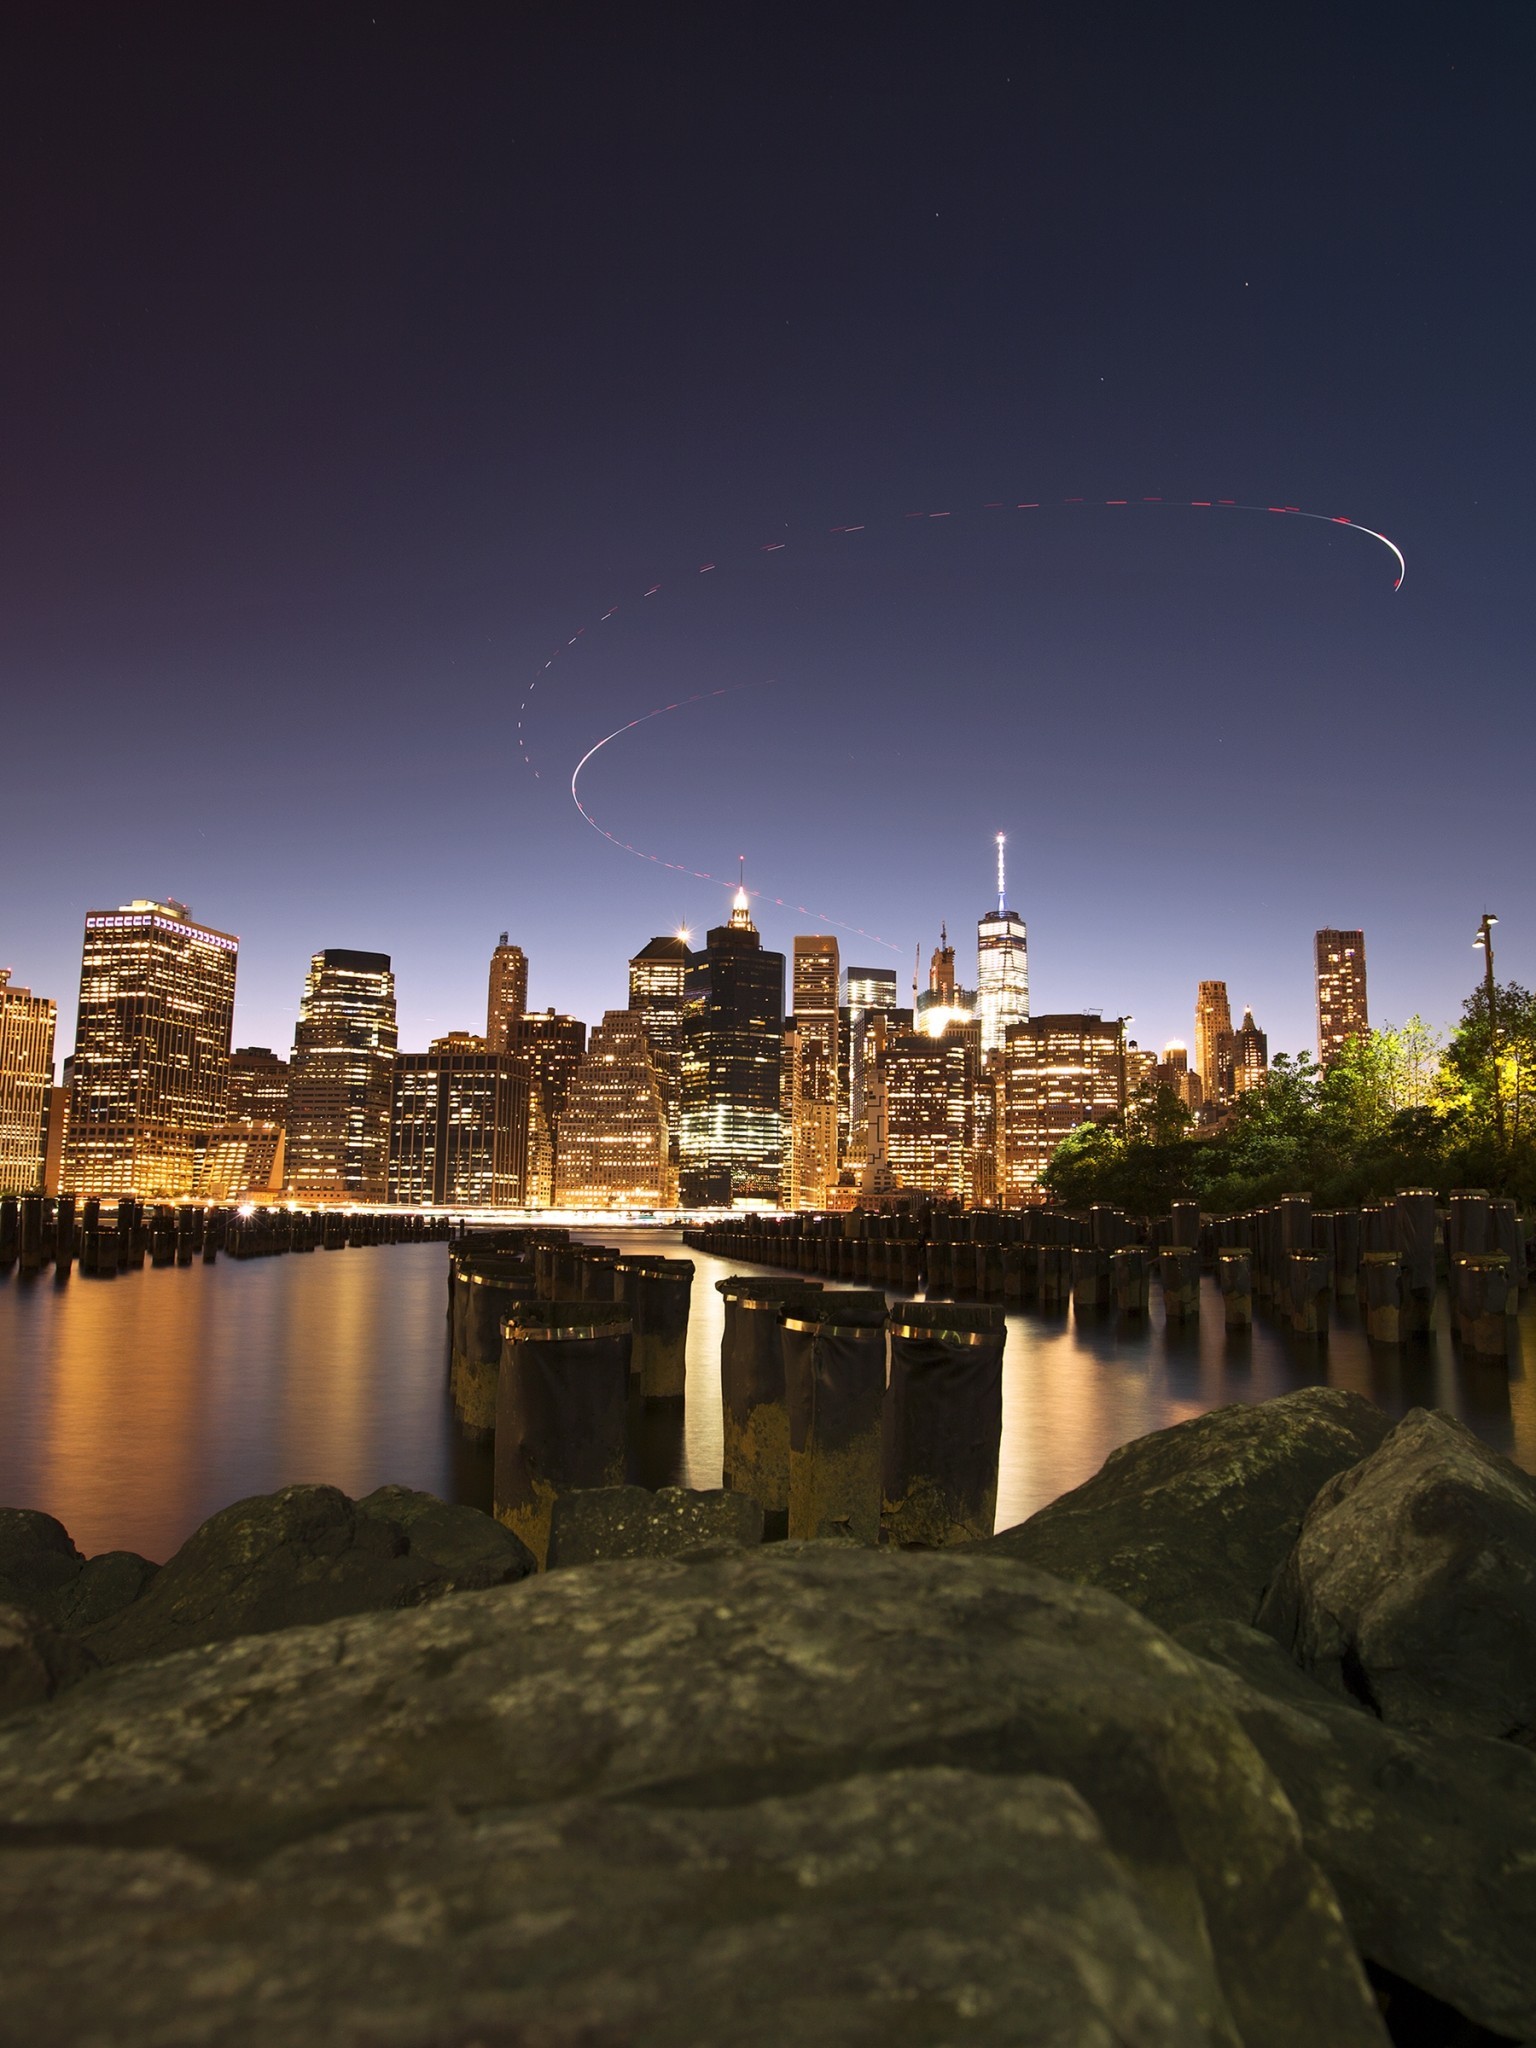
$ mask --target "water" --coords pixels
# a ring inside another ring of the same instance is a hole
[[[302,1480],[333,1483],[354,1497],[390,1480],[489,1507],[492,1468],[487,1447],[464,1441],[447,1399],[446,1246],[423,1244],[132,1272],[110,1282],[0,1279],[0,1504],[41,1508],[61,1519],[84,1552],[126,1547],[162,1560],[208,1515],[238,1498]],[[1508,1367],[1463,1359],[1449,1336],[1443,1298],[1432,1338],[1400,1351],[1368,1344],[1350,1307],[1337,1311],[1327,1345],[1293,1338],[1267,1321],[1228,1336],[1209,1280],[1198,1330],[1165,1332],[1159,1308],[1139,1329],[1104,1316],[1010,1315],[997,1525],[1008,1526],[1090,1475],[1119,1443],[1231,1400],[1257,1400],[1315,1382],[1354,1389],[1396,1414],[1415,1404],[1446,1408],[1527,1469],[1536,1469],[1536,1391],[1523,1360],[1536,1360],[1536,1299]],[[689,1394],[680,1442],[652,1442],[647,1479],[717,1486],[721,1453],[717,1363],[723,1311],[714,1281],[742,1267],[684,1248],[677,1231],[594,1230],[593,1241],[693,1258],[696,1270],[689,1338]]]

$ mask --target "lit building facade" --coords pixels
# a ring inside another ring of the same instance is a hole
[[[1001,1053],[1009,1029],[1029,1016],[1027,929],[1024,919],[1006,907],[1005,835],[996,835],[998,904],[978,920],[978,970],[976,1007],[981,1025],[981,1043],[984,1057]]]
[[[581,1019],[551,1010],[523,1014],[510,1031],[510,1054],[527,1076],[529,1125],[526,1199],[528,1207],[547,1208],[554,1206],[560,1121],[571,1082],[586,1052],[587,1027]]]
[[[11,985],[9,969],[0,969],[0,1194],[27,1194],[43,1189],[52,1091],[56,1006],[52,1000],[33,996],[29,989]]]
[[[670,1159],[677,1163],[679,1136],[679,1070],[684,993],[689,959],[688,932],[654,937],[629,963],[629,1007],[641,1020],[647,1035],[668,1124]]]
[[[1122,1021],[1077,1013],[1038,1016],[1009,1030],[1003,1053],[998,1181],[1000,1202],[1009,1207],[1027,1206],[1041,1201],[1043,1176],[1057,1148],[1070,1133],[1088,1121],[1111,1121],[1123,1112],[1126,1051]]]
[[[795,1030],[791,1112],[784,1127],[785,1147],[784,1201],[789,1208],[818,1210],[826,1207],[838,1175],[839,1072],[842,1034],[839,1003],[840,955],[836,939],[822,935],[797,935],[793,942],[793,1013]]]
[[[528,970],[526,956],[521,948],[509,943],[509,934],[503,931],[491,957],[488,988],[486,1042],[492,1053],[505,1053],[510,1050],[514,1028],[527,1010]]]
[[[650,1040],[642,1015],[633,1009],[608,1011],[593,1031],[584,1057],[571,1082],[560,1121],[556,1169],[557,1206],[580,1209],[654,1209],[675,1207],[677,1181],[671,1162],[667,1121]]]
[[[431,1042],[426,1053],[398,1055],[394,1067],[388,1175],[389,1200],[403,1204],[442,1207],[519,1207],[524,1199],[528,1142],[528,1083],[525,1071],[511,1055],[491,1052],[484,1037],[453,1032]]]
[[[680,1193],[686,1206],[725,1205],[738,1201],[772,1206],[780,1200],[783,1150],[781,1106],[784,956],[762,948],[745,889],[738,890],[729,923],[709,930],[704,948],[689,955],[680,1058]]]
[[[975,1200],[978,1097],[982,1074],[979,1020],[949,1011],[917,1018],[916,1029],[891,1034],[886,1040],[884,1066],[885,1155],[897,1185],[904,1190],[964,1204]]]
[[[1329,1067],[1349,1040],[1369,1030],[1364,931],[1327,929],[1315,932],[1315,968],[1318,1057],[1320,1066]]]
[[[198,1140],[194,1195],[199,1201],[232,1202],[249,1195],[279,1192],[285,1183],[288,1063],[269,1048],[245,1047],[231,1053],[224,1124]]]
[[[86,918],[73,1071],[74,1086],[61,1182],[65,1191],[87,1195],[133,1194],[143,1199],[175,1199],[195,1192],[198,1142],[225,1120],[238,946],[236,937],[195,923],[183,904],[137,900],[114,911],[92,911]]]
[[[1256,1027],[1251,1008],[1245,1008],[1241,1025],[1234,1035],[1233,1080],[1235,1093],[1240,1094],[1262,1085],[1267,1078],[1268,1059],[1266,1034]]]
[[[870,1042],[876,1015],[888,1015],[897,1009],[897,977],[894,969],[851,967],[846,971],[839,1065],[839,1153],[844,1162],[862,1164],[874,1157],[883,1157],[884,1108],[883,1104],[883,1033],[877,1055]],[[872,1074],[882,1088],[878,1116],[881,1132],[880,1151],[870,1152],[870,1110],[865,1091]]]
[[[397,1049],[395,986],[389,955],[331,947],[312,956],[296,1028],[288,1081],[287,1180],[292,1193],[313,1199],[375,1201],[387,1198],[394,1065]]]
[[[1198,984],[1195,1018],[1194,1065],[1201,1083],[1203,1099],[1209,1105],[1228,1101],[1233,1091],[1233,1036],[1227,987],[1224,981],[1203,981]]]
[[[1201,1108],[1205,1098],[1201,1078],[1197,1070],[1190,1067],[1187,1047],[1181,1041],[1169,1041],[1164,1047],[1160,1058],[1152,1069],[1151,1084],[1155,1092],[1167,1091],[1173,1094],[1182,1105],[1193,1113]]]

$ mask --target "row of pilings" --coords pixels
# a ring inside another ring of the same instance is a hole
[[[1298,1334],[1325,1339],[1334,1301],[1357,1301],[1370,1339],[1397,1345],[1429,1333],[1439,1282],[1447,1282],[1454,1324],[1464,1348],[1482,1357],[1508,1359],[1521,1290],[1528,1284],[1530,1244],[1515,1203],[1479,1189],[1453,1189],[1442,1207],[1431,1189],[1403,1189],[1390,1201],[1354,1209],[1322,1209],[1306,1194],[1287,1195],[1265,1208],[1221,1217],[1204,1216],[1195,1203],[1174,1203],[1166,1217],[1142,1220],[1104,1204],[1077,1215],[1048,1210],[954,1214],[918,1210],[894,1216],[855,1213],[734,1216],[684,1231],[687,1243],[714,1256],[789,1269],[835,1283],[925,1292],[930,1297],[992,1301],[1017,1309],[1114,1311],[1132,1318],[1148,1315],[1155,1284],[1169,1324],[1191,1323],[1202,1314],[1200,1274],[1214,1273],[1227,1326],[1251,1324],[1256,1304]]]
[[[62,1281],[77,1267],[82,1276],[107,1279],[131,1269],[213,1263],[220,1254],[239,1259],[306,1251],[449,1239],[459,1227],[446,1217],[364,1210],[357,1211],[148,1204],[126,1195],[114,1201],[36,1196],[0,1198],[0,1275],[16,1269],[26,1279],[50,1269]]]
[[[817,1280],[744,1273],[717,1282],[723,1309],[719,1371],[723,1437],[720,1485],[759,1503],[767,1535],[933,1546],[989,1536],[995,1516],[1005,1321],[1002,1306],[888,1299],[883,1288],[826,1288]],[[636,1481],[640,1437],[659,1411],[672,1411],[680,1443],[693,1261],[632,1255],[536,1227],[467,1233],[452,1247],[449,1281],[451,1380],[455,1411],[468,1430],[494,1437],[494,1512],[528,1545],[541,1567],[558,1560],[561,1500],[574,1493]]]

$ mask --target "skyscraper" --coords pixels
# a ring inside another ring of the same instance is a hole
[[[468,1033],[451,1033],[432,1041],[426,1053],[398,1055],[394,1070],[389,1163],[389,1200],[429,1206],[508,1207],[521,1205],[524,1197],[528,1138],[528,1083],[525,1069],[511,1056],[490,1051],[485,1039]]]
[[[782,1163],[781,1086],[784,955],[763,950],[744,887],[737,891],[729,923],[709,930],[704,949],[691,953],[687,977],[680,1068],[680,1172],[682,1201],[689,1206],[727,1204],[740,1199],[770,1206],[779,1201]]]
[[[894,1012],[897,1004],[897,977],[894,969],[873,969],[849,966],[846,975],[843,1043],[840,1047],[839,1114],[839,1145],[841,1157],[861,1164],[884,1155],[884,1114],[883,1085],[878,1119],[881,1132],[878,1151],[870,1151],[868,1088],[872,1076],[882,1074],[884,1040],[882,1035],[878,1058],[873,1055],[870,1043],[874,1014]]]
[[[840,955],[836,938],[820,935],[797,935],[793,942],[793,1006],[797,1040],[793,1119],[785,1135],[789,1175],[784,1199],[793,1208],[818,1209],[825,1208],[838,1173],[838,1082],[841,1038],[839,1010]]]
[[[383,1200],[387,1195],[390,1129],[397,1036],[394,979],[388,954],[331,948],[313,955],[299,1012],[289,1073],[287,1176],[290,1190],[310,1198],[360,1201]]]
[[[1234,1035],[1233,1079],[1234,1093],[1240,1094],[1262,1085],[1268,1074],[1267,1037],[1255,1024],[1251,1008],[1245,1008],[1241,1025]]]
[[[282,1188],[286,1170],[286,1133],[288,1090],[288,1063],[268,1048],[246,1047],[231,1053],[225,1119],[220,1127],[199,1140],[195,1194],[199,1200],[228,1202],[249,1194],[273,1192]]]
[[[1315,961],[1318,1055],[1320,1066],[1329,1067],[1349,1039],[1369,1031],[1363,930],[1319,929],[1315,937]]]
[[[585,1055],[570,1084],[560,1119],[556,1171],[557,1203],[562,1208],[662,1208],[675,1206],[675,1174],[670,1162],[667,1123],[650,1042],[641,1014],[632,1009],[606,1011],[602,1024],[593,1030]]]
[[[1198,985],[1195,1019],[1194,1064],[1202,1085],[1203,1098],[1208,1103],[1221,1103],[1229,1099],[1232,1092],[1232,1024],[1227,988],[1225,981],[1201,981]]]
[[[29,989],[11,985],[9,969],[0,969],[0,1194],[32,1193],[43,1186],[47,1116],[52,1085],[56,1006],[51,999],[33,997]]]
[[[489,974],[486,1039],[488,1048],[492,1053],[506,1053],[510,1047],[513,1028],[527,1009],[528,971],[526,956],[521,948],[510,944],[508,932],[503,931],[491,958]]]
[[[896,1182],[903,1189],[964,1203],[975,1199],[977,1099],[981,1076],[980,1021],[946,1009],[941,1019],[936,1010],[917,1020],[917,1028],[890,1034],[885,1043],[884,1082],[887,1157]]]
[[[559,1126],[570,1083],[586,1051],[587,1029],[582,1019],[549,1010],[524,1014],[511,1028],[510,1055],[528,1076],[529,1130],[526,1199],[529,1207],[546,1208],[554,1206]]]
[[[1110,1120],[1119,1115],[1124,1104],[1124,1041],[1122,1021],[1088,1014],[1041,1015],[1009,1030],[1003,1056],[1002,1134],[999,1149],[999,1198],[1005,1206],[1023,1206],[1040,1200],[1043,1175],[1060,1143],[1084,1122]]]
[[[670,1156],[675,1165],[678,1154],[678,1081],[683,1000],[689,955],[687,930],[654,938],[629,962],[629,1009],[639,1017],[647,1033],[668,1125]]]
[[[1152,1068],[1151,1082],[1155,1092],[1171,1092],[1182,1105],[1193,1113],[1201,1108],[1204,1101],[1204,1090],[1199,1071],[1190,1067],[1187,1047],[1181,1041],[1170,1041],[1163,1047],[1161,1059]]]
[[[137,899],[115,911],[92,911],[86,918],[74,1062],[74,1093],[63,1176],[65,1191],[159,1199],[191,1195],[195,1185],[197,1140],[223,1123],[231,1042],[238,939],[193,922],[185,905]]]
[[[1006,906],[1005,834],[996,834],[998,901],[996,910],[987,912],[978,920],[978,963],[977,1008],[981,1024],[981,1043],[984,1056],[1002,1051],[1008,1029],[1029,1018],[1027,946],[1027,928],[1024,920]]]
[[[968,1017],[975,1015],[977,1007],[977,992],[956,985],[955,948],[948,940],[946,924],[941,929],[940,943],[930,956],[928,989],[915,993],[914,1006],[918,1028],[929,1028],[937,1032],[948,1019],[955,1016]]]

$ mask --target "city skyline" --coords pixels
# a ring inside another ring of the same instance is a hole
[[[544,991],[536,957],[509,937],[508,929],[501,929],[496,943],[456,976],[455,985],[478,983],[479,997],[464,1016],[448,1015],[441,990],[412,995],[388,947],[366,949],[389,959],[393,967],[400,1048],[423,1051],[435,1041],[456,1034],[486,1035],[489,1019],[486,991],[487,959],[491,978],[490,1013],[496,1014],[499,991],[508,972],[501,963],[511,955],[516,1000],[529,1011],[581,1017],[590,1025],[594,1018],[572,1004],[536,1000]],[[1170,1015],[1170,1029],[1160,1033],[1141,1007],[1116,1012],[1108,1002],[1078,1003],[1075,1011],[1127,1016],[1130,1034],[1140,1045],[1156,1051],[1171,1044],[1190,1049],[1192,1068],[1199,1070],[1200,1009],[1206,987],[1226,989],[1231,977],[1193,980],[1194,997],[1186,996],[1182,1014]],[[1267,1035],[1275,1050],[1318,1057],[1318,945],[1327,936],[1359,937],[1360,926],[1341,933],[1334,927],[1313,926],[1306,950],[1303,995],[1310,1013],[1307,1027],[1293,1043],[1266,1025]],[[265,1034],[254,1027],[251,1013],[255,1005],[242,1002],[242,986],[235,981],[233,1043],[242,1046],[290,1045],[302,1007],[302,996],[292,998],[285,1023],[280,1008],[264,1012],[271,1022]],[[77,1007],[69,991],[79,992],[80,971],[78,965],[64,991],[34,990],[38,1000],[51,1000],[58,1006],[53,1034],[53,1055],[56,1074],[73,1054]],[[1393,982],[1390,962],[1383,974],[1378,949],[1373,942],[1371,976],[1371,1017],[1398,1025],[1417,1013],[1433,1029],[1450,1029],[1457,1020],[1459,1010],[1442,1018],[1431,1017],[1418,1005],[1399,1013],[1389,1011],[1376,995],[1380,984]],[[598,986],[612,989],[619,1001],[603,1003],[594,1014],[600,1019],[604,1011],[633,1003],[635,952],[621,952],[617,965],[605,959],[600,965]],[[974,959],[947,937],[946,920],[940,919],[939,939],[956,957],[955,979],[964,994],[974,995],[985,952],[985,939],[979,941]],[[861,967],[895,974],[898,990],[906,978],[894,963],[862,961],[858,958],[859,939],[855,938],[850,953],[847,941],[829,933],[835,954],[841,944],[844,956],[841,974],[845,994],[850,962],[855,972]],[[797,945],[816,935],[794,924],[793,916],[781,912],[778,921],[786,930],[787,942],[781,949],[788,959]],[[733,885],[733,898],[745,893],[754,925],[761,916],[762,893],[743,883]],[[188,906],[173,896],[129,899],[119,908],[166,903],[188,915]],[[643,942],[646,946],[665,945],[669,938],[687,943],[698,929],[682,925],[675,935],[657,934]],[[1272,1014],[1265,1004],[1245,997],[1232,997],[1229,1010]],[[1240,932],[1223,937],[1218,949],[1225,958],[1243,951]],[[1510,947],[1501,932],[1500,977],[1515,978],[1507,963]],[[231,933],[232,944],[241,949],[242,964],[249,973],[249,953],[238,933]],[[1048,1014],[1067,1014],[1060,1005],[1037,1002],[1034,1010]],[[1278,1015],[1296,1006],[1295,990],[1288,1000],[1275,1004]],[[0,964],[14,986],[23,986],[16,969]],[[1463,988],[1463,999],[1470,994],[1478,975],[1474,967]],[[307,974],[316,954],[327,948],[312,948],[303,970]],[[990,913],[978,922],[984,934],[992,920]],[[1044,981],[1048,988],[1052,980],[1047,962]],[[1024,1002],[1026,1013],[1030,1006],[1026,979]],[[420,1044],[413,1043],[413,1017]],[[435,1006],[429,1013],[420,1006],[427,1001]],[[586,965],[594,966],[591,952],[587,952]],[[633,934],[627,945],[638,948]],[[331,950],[356,951],[361,949],[345,947]]]
[[[1264,29],[1231,11],[1124,12],[1104,37],[1047,12],[814,21],[739,58],[737,22],[614,19],[598,66],[576,21],[382,8],[306,19],[303,64],[236,10],[143,10],[88,35],[43,15],[17,33],[30,91],[0,143],[27,204],[5,222],[16,319],[0,337],[0,375],[19,403],[0,485],[0,649],[15,875],[0,896],[0,960],[21,987],[67,998],[78,919],[91,904],[174,895],[242,938],[240,1038],[282,1043],[307,958],[330,945],[390,953],[408,1046],[479,1023],[487,939],[506,928],[530,960],[529,1004],[597,1019],[624,996],[620,962],[651,934],[721,922],[743,853],[765,946],[821,929],[871,965],[968,929],[990,895],[986,842],[1008,835],[1010,899],[1028,924],[1032,1011],[1135,1013],[1147,1043],[1191,1035],[1188,988],[1218,974],[1284,1049],[1313,1043],[1306,957],[1318,927],[1370,933],[1375,1017],[1452,1022],[1473,979],[1467,921],[1499,908],[1501,972],[1536,983],[1536,933],[1509,889],[1532,865],[1523,747],[1530,511],[1520,465],[1532,418],[1517,264],[1528,217],[1527,19],[1307,14]],[[1323,522],[1212,510],[1225,499],[1322,513]],[[1376,541],[1327,523],[1343,515],[1402,546],[1407,580]]]

